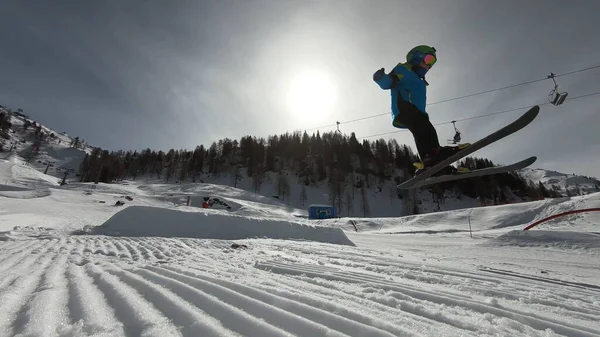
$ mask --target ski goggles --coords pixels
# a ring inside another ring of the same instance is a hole
[[[431,54],[427,54],[423,57],[423,61],[426,65],[433,66],[436,62],[437,60],[435,56]]]

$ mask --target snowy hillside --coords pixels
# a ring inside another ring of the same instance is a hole
[[[208,184],[157,184],[142,180],[113,184],[73,183],[59,187],[56,177],[48,176],[14,158],[0,162],[0,336],[387,336],[600,336],[600,250],[599,237],[600,213],[585,213],[559,218],[526,232],[520,230],[531,221],[567,210],[600,207],[600,193],[561,199],[436,213],[400,218],[345,218],[314,222],[301,217],[307,211],[288,207],[285,202],[227,186]],[[195,205],[206,194],[216,195],[232,207],[205,209]]]
[[[91,147],[82,142],[76,147],[73,146],[78,139],[70,136],[63,132],[58,132],[49,128],[21,115],[13,113],[9,115],[12,126],[9,138],[5,143],[2,150],[10,152],[0,152],[0,158],[6,159],[13,155],[17,155],[19,160],[35,168],[39,171],[43,172],[48,169],[47,174],[61,178],[67,173],[67,178],[76,179],[76,173],[82,161],[86,154],[91,152]]]
[[[223,174],[218,177],[203,174],[200,178],[205,183],[199,184],[186,182],[173,184],[161,184],[165,180],[149,179],[142,179],[146,183],[161,186],[161,190],[167,194],[179,195],[193,192],[200,195],[224,197],[224,190],[250,202],[271,203],[296,209],[306,210],[310,204],[330,204],[330,192],[325,183],[313,186],[303,186],[293,174],[289,174],[289,195],[284,198],[277,197],[277,178],[275,173],[268,172],[259,192],[253,194],[252,180],[243,175],[241,180],[237,182],[237,188],[232,188],[232,175]],[[391,217],[405,215],[407,211],[402,200],[398,198],[398,191],[396,185],[393,181],[385,181],[379,189],[374,186],[365,190],[366,196],[365,203],[362,198],[360,189],[348,187],[348,192],[343,198],[340,216],[368,216]],[[447,192],[445,198],[438,203],[434,201],[430,193],[424,192],[420,197],[419,206],[421,212],[426,213],[439,210],[449,210],[460,208],[474,207],[480,204],[477,200],[464,196],[457,197],[456,193]],[[303,201],[303,190],[305,197]]]
[[[5,142],[4,150],[11,148],[11,152],[0,152],[0,158],[9,159],[27,164],[39,172],[45,172],[50,176],[62,179],[66,176],[66,183],[77,184],[81,178],[79,169],[85,155],[91,153],[92,149],[83,142],[76,146],[72,146],[79,139],[38,124],[16,112],[11,115],[12,130],[9,141]],[[278,178],[276,173],[268,171],[258,193],[254,193],[252,179],[245,175],[245,170],[241,170],[239,179],[234,183],[238,188],[227,192],[247,196],[242,199],[252,207],[252,202],[272,203],[303,211],[310,204],[327,204],[331,202],[329,187],[324,183],[304,186],[295,172],[286,172],[286,178],[289,183],[289,192],[279,200],[278,193]],[[411,213],[403,200],[398,199],[398,192],[394,181],[387,180],[380,182],[373,182],[365,191],[365,198],[362,198],[360,189],[352,186],[352,181],[346,184],[342,202],[338,206],[340,215],[352,217],[397,217]],[[191,201],[193,205],[201,205],[203,196],[226,198],[221,191],[224,185],[234,185],[232,173],[224,172],[218,175],[202,174],[197,179],[207,184],[193,184],[189,179],[179,183],[164,184],[160,191],[166,200],[170,201],[196,195]],[[541,181],[548,190],[556,190],[558,195],[564,196],[585,194],[600,190],[600,182],[592,178],[573,175],[567,175],[540,169],[525,169],[520,174],[537,185]],[[416,204],[420,213],[426,213],[470,208],[490,204],[490,200],[478,200],[465,196],[459,191],[446,191],[441,198],[424,189],[418,195]],[[165,181],[157,179],[155,175],[137,176],[145,182],[158,186]],[[522,198],[508,193],[507,198],[510,203],[523,202]],[[37,130],[44,135],[41,142]],[[47,178],[53,181],[59,181],[53,178]]]
[[[596,178],[588,177],[572,174],[566,174],[544,169],[536,169],[526,168],[519,173],[525,178],[537,184],[540,182],[549,190],[556,189],[564,196],[571,195],[578,195],[587,194],[600,191],[600,181]]]

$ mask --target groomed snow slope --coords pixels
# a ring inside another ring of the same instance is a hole
[[[403,244],[405,251],[363,246],[359,247],[266,240],[250,240],[239,242],[249,248],[231,249],[230,242],[215,240],[89,236],[57,236],[44,239],[2,242],[0,289],[0,336],[99,336],[387,336],[597,336],[600,332],[598,321],[600,297],[597,285],[558,279],[557,268],[567,262],[563,255],[555,255],[553,265],[544,274],[534,275],[515,272],[509,264],[497,269],[499,249],[490,249],[479,255],[483,264],[488,258],[491,263],[475,266],[473,261],[451,258],[439,261],[440,251],[420,252],[417,243]],[[476,252],[475,247],[468,247],[469,254]]]
[[[590,213],[557,220],[516,238],[514,233],[539,211],[549,213],[597,204],[600,194],[541,203],[521,204],[472,210],[473,234],[448,230],[469,228],[460,213],[442,213],[412,217],[369,219],[371,230],[357,233],[346,230],[345,235],[354,245],[317,242],[316,234],[330,240],[326,233],[340,233],[339,228],[351,219],[339,219],[339,223],[298,219],[288,207],[236,195],[235,189],[219,188],[219,195],[238,206],[233,211],[187,207],[170,198],[180,197],[165,187],[130,182],[121,184],[76,184],[60,187],[41,177],[34,181],[12,171],[0,171],[4,182],[14,197],[0,196],[0,336],[320,336],[324,337],[461,336],[570,336],[583,337],[600,336],[600,248],[590,239],[598,229],[596,219]],[[295,226],[306,228],[304,240],[263,239],[224,240],[233,228],[247,236],[249,228],[275,235]],[[49,191],[48,195],[30,198],[15,197],[40,190]],[[201,239],[207,232],[223,239]],[[126,202],[124,206],[112,206],[118,200]]]

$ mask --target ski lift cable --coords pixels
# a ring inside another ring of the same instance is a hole
[[[523,107],[506,110],[476,116],[459,119],[453,121],[436,123],[432,125],[441,125],[450,124],[454,122],[466,121],[474,119],[488,117],[500,114],[522,110],[531,108],[532,106]],[[367,136],[357,137],[357,139],[363,139],[392,134],[409,131],[406,129],[382,133]],[[568,98],[566,100],[573,100],[587,97],[591,96],[600,95],[600,92],[593,92],[595,93],[585,94]],[[536,104],[542,106],[551,104],[549,101],[544,103]]]
[[[539,79],[523,82],[507,86],[497,88],[474,93],[429,103],[427,105],[432,105],[439,104],[475,96],[493,92],[515,87],[539,82],[543,81],[548,80],[548,77],[544,77]],[[323,126],[306,129],[303,131],[309,131],[339,126],[339,124],[346,124],[356,122],[373,118],[383,116],[389,115],[389,111],[385,113],[382,113],[358,118],[342,122],[336,122],[336,124],[325,125]],[[553,78],[561,77],[577,73],[591,70],[595,69],[600,68],[600,65],[596,65],[560,74],[555,74]]]

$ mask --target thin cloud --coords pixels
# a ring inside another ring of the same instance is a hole
[[[0,56],[1,105],[24,109],[41,122],[61,131],[79,135],[93,144],[110,149],[190,148],[226,137],[261,136],[328,125],[382,113],[387,115],[340,126],[343,133],[355,132],[359,137],[394,131],[389,118],[389,92],[380,90],[371,80],[372,73],[379,68],[392,69],[415,44],[431,44],[438,49],[439,61],[429,74],[428,100],[437,101],[514,83],[536,79],[551,72],[560,73],[600,63],[600,45],[594,44],[596,13],[600,12],[600,2],[579,0],[578,6],[564,7],[561,1],[529,2],[515,1],[487,2],[462,0],[409,2],[383,1],[310,2],[261,0],[257,1],[98,2],[46,1],[42,3],[6,2],[0,15],[0,42],[7,51]],[[508,162],[530,155],[540,155],[539,165],[554,163],[548,169],[600,176],[600,165],[589,158],[600,116],[597,112],[598,97],[590,97],[556,106],[544,106],[539,119],[524,131],[481,152],[495,162]],[[428,109],[433,122],[442,122],[544,102],[552,84],[548,81],[432,106]],[[333,111],[318,121],[292,114],[287,97],[291,81],[304,68],[326,73],[338,89]],[[473,141],[518,116],[517,112],[467,121],[459,125],[467,141]],[[596,70],[559,78],[560,87],[574,95],[600,91]],[[437,127],[441,143],[453,136],[451,124]],[[387,136],[414,146],[411,134],[403,132]],[[559,17],[553,8],[561,8]]]

